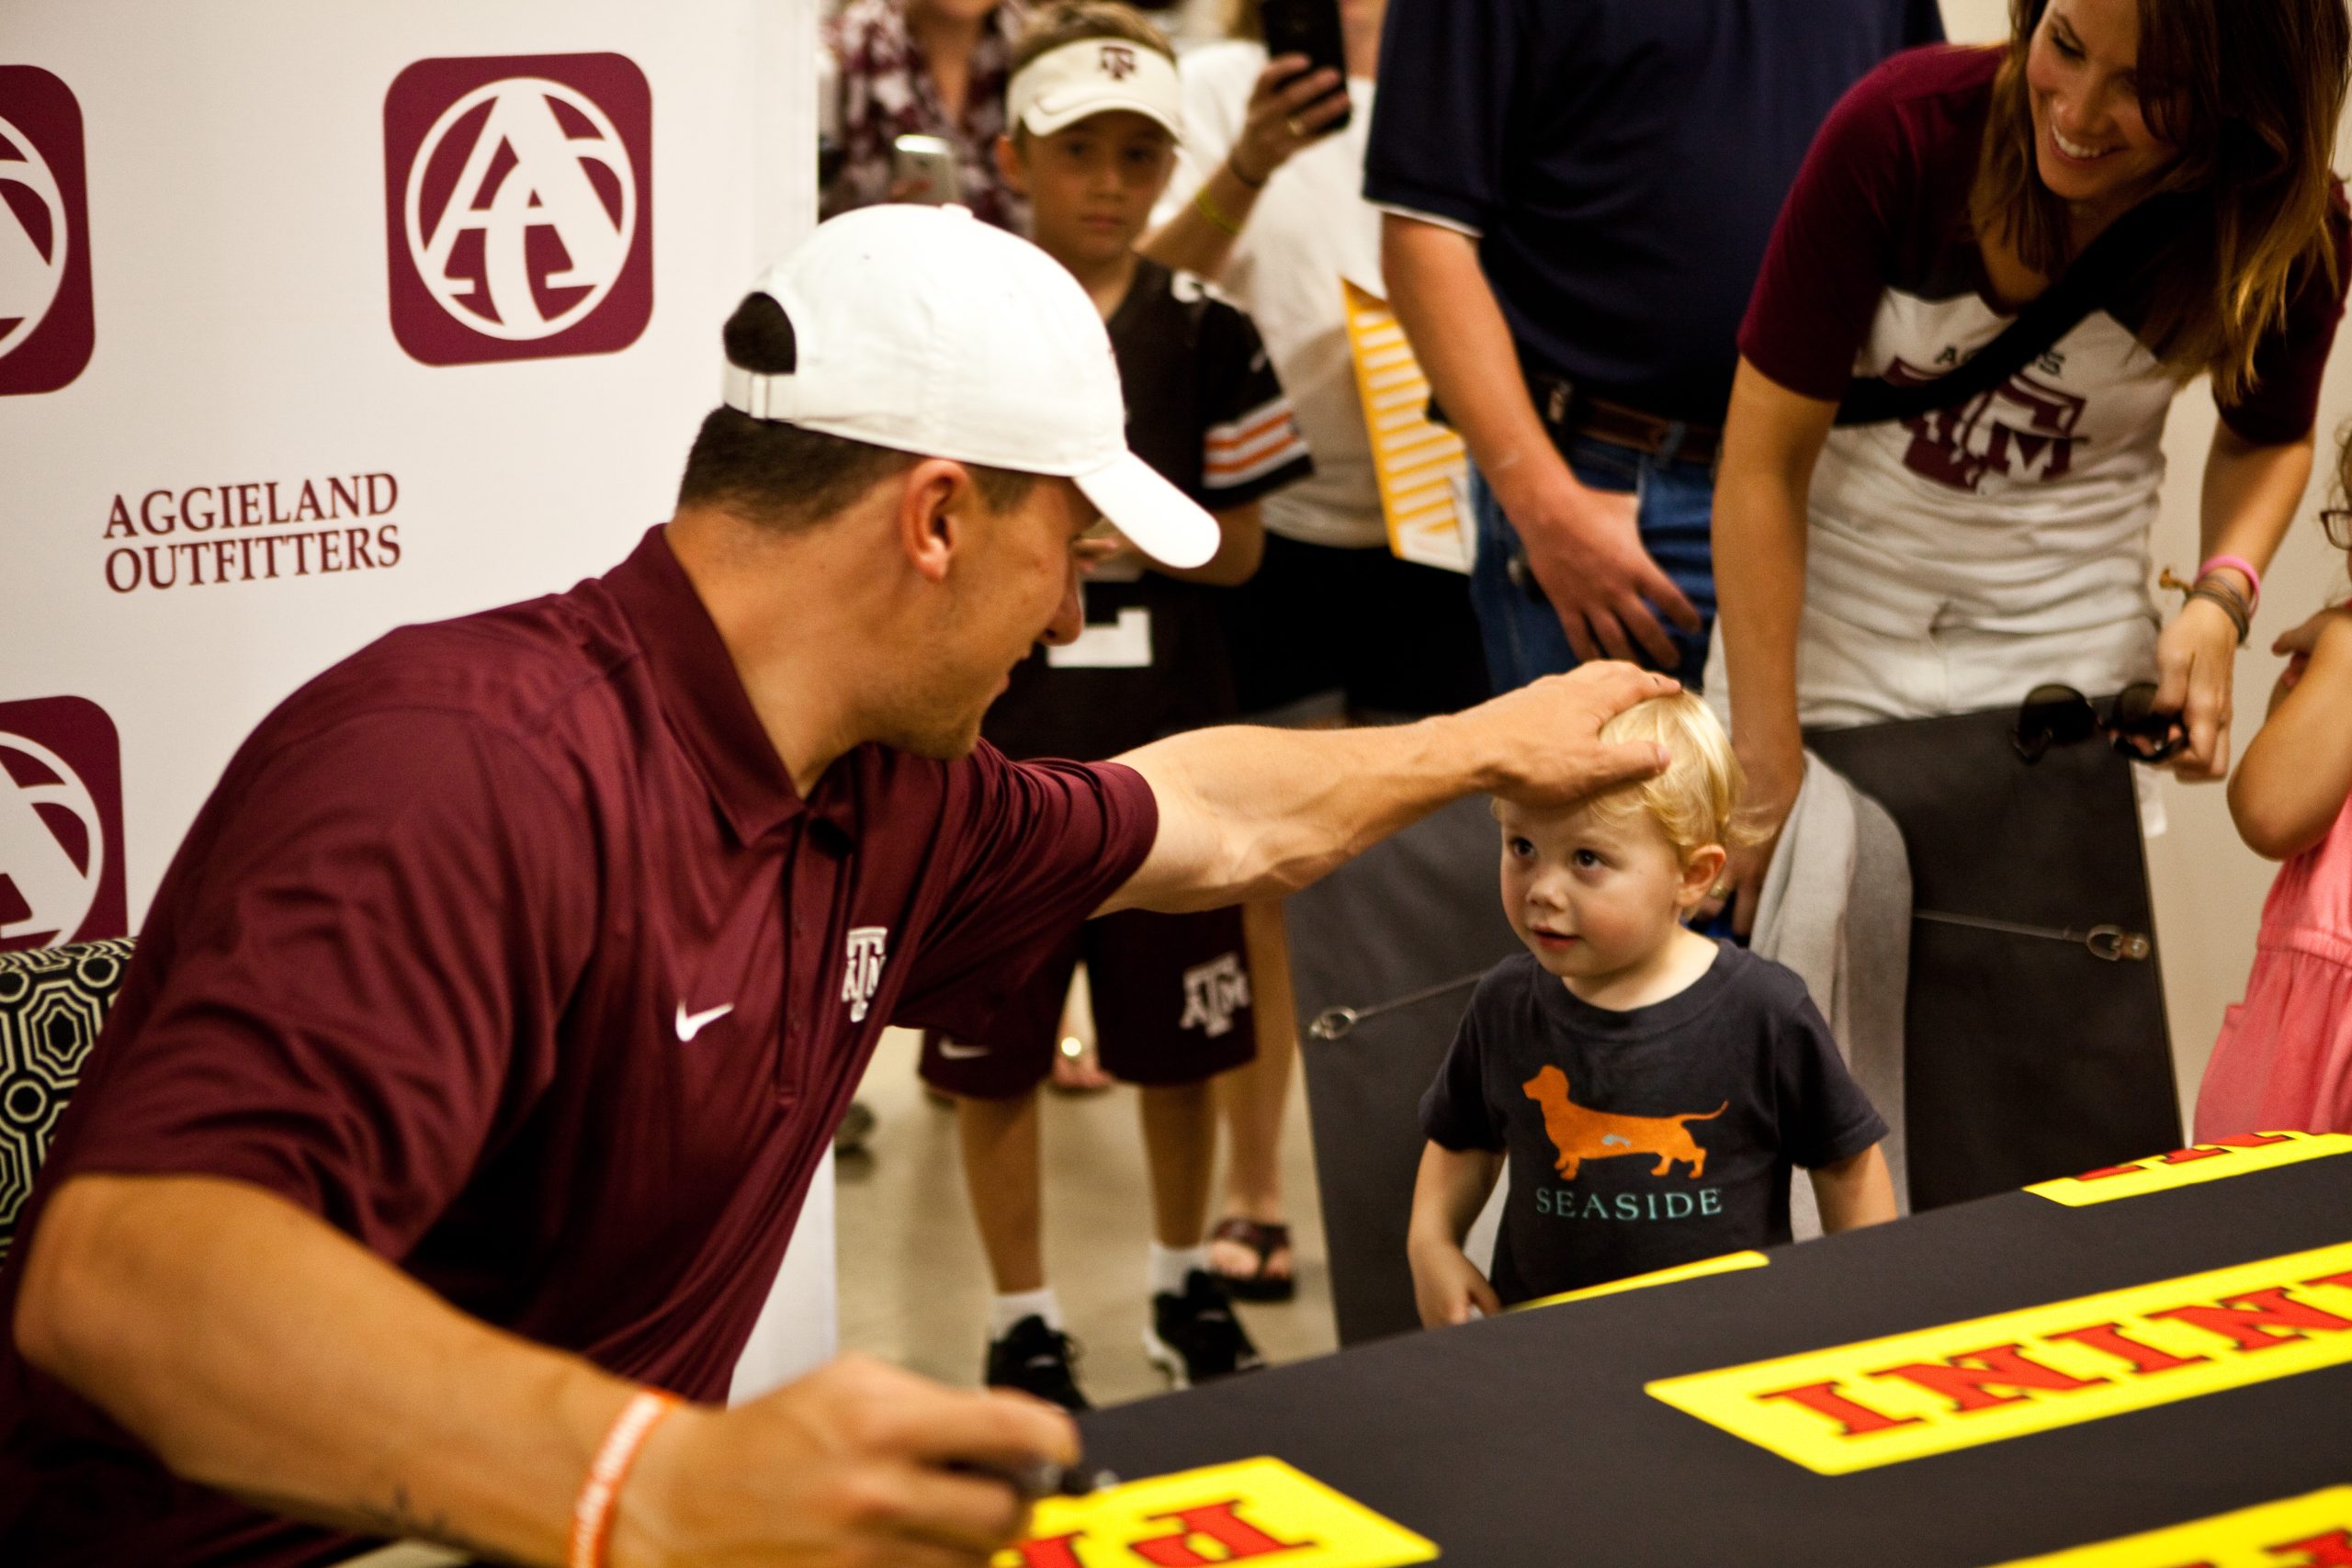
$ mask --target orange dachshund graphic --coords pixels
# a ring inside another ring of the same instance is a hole
[[[1693,1180],[1702,1176],[1707,1152],[1694,1142],[1684,1123],[1720,1116],[1727,1107],[1727,1100],[1713,1111],[1662,1117],[1611,1114],[1589,1110],[1570,1100],[1570,1082],[1558,1066],[1546,1066],[1522,1086],[1525,1095],[1541,1105],[1546,1134],[1558,1151],[1557,1171],[1562,1177],[1574,1179],[1583,1160],[1642,1154],[1656,1155],[1658,1161],[1651,1175],[1668,1176],[1675,1162],[1687,1163]]]

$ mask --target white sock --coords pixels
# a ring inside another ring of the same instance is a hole
[[[1050,1330],[1061,1331],[1064,1323],[1053,1287],[1046,1286],[1034,1291],[997,1294],[992,1298],[990,1338],[1003,1338],[1017,1323],[1031,1315],[1042,1317]]]
[[[1183,1294],[1188,1274],[1195,1269],[1208,1271],[1209,1260],[1205,1245],[1183,1248],[1170,1248],[1155,1241],[1149,1247],[1148,1271],[1148,1288],[1151,1294]]]

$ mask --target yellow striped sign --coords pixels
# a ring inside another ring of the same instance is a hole
[[[1392,552],[1401,558],[1466,572],[1470,560],[1470,525],[1456,501],[1468,468],[1464,443],[1454,432],[1429,422],[1425,414],[1430,389],[1401,327],[1386,302],[1343,278],[1348,334]]]
[[[1864,1341],[1651,1382],[1651,1395],[1818,1473],[1845,1473],[1998,1441],[2352,1361],[2352,1242]]]
[[[2135,1162],[2031,1185],[2024,1190],[2070,1207],[2086,1206],[2206,1182],[2253,1171],[2352,1152],[2352,1134],[2276,1132],[2224,1137]]]
[[[1999,1568],[2352,1568],[2352,1485],[2335,1487],[2148,1532],[2004,1564]]]

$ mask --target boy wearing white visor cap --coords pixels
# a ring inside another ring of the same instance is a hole
[[[1182,94],[1166,40],[1133,9],[1101,0],[1069,0],[1041,10],[1016,47],[1000,164],[1010,186],[1030,198],[1035,241],[1084,287],[1106,321],[1125,395],[1129,447],[1218,519],[1222,541],[1212,561],[1190,571],[1120,550],[1088,579],[1080,639],[1025,661],[989,716],[985,736],[1013,758],[1106,759],[1170,735],[1236,718],[1238,708],[1217,599],[1254,571],[1263,548],[1258,499],[1312,470],[1287,400],[1249,318],[1192,279],[1136,255],[1134,248],[1170,175]],[[1075,1408],[1085,1407],[1043,1253],[1036,1089],[1054,1068],[1071,974],[1084,962],[1101,1062],[1110,1075],[1138,1086],[1153,1235],[1145,1272],[1145,1348],[1178,1385],[1258,1366],[1259,1357],[1208,1264],[1204,1245],[1215,1152],[1215,1077],[1252,1059],[1257,1031],[1241,911],[1231,908],[1175,916],[1137,911],[1098,921],[1046,950],[982,1031],[927,1036],[922,1071],[926,1083],[957,1098],[967,1183],[996,1290],[983,1376]]]

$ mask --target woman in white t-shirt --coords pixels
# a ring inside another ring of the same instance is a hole
[[[1453,711],[1487,695],[1483,658],[1463,575],[1400,560],[1391,554],[1346,329],[1342,278],[1382,297],[1379,215],[1360,195],[1385,0],[1340,0],[1348,80],[1329,70],[1307,73],[1301,56],[1268,61],[1252,0],[1235,6],[1232,40],[1189,49],[1181,58],[1185,115],[1177,168],[1144,254],[1216,283],[1256,321],[1316,464],[1313,476],[1261,500],[1267,554],[1252,581],[1226,594],[1232,663],[1245,710],[1256,716],[1401,717]],[[1258,1060],[1222,1079],[1234,1149],[1213,1262],[1238,1295],[1272,1300],[1289,1294],[1291,1260],[1279,1183],[1277,1145],[1295,1041],[1279,905],[1248,911],[1252,972],[1260,977]],[[1348,126],[1326,130],[1344,111]]]
[[[1745,321],[1713,530],[1722,604],[1718,647],[1751,803],[1778,831],[1802,778],[1800,725],[1838,726],[2009,705],[2044,682],[2097,693],[2154,679],[2156,712],[2179,713],[2187,742],[2173,765],[2184,778],[2219,778],[2227,773],[2231,667],[2257,585],[2306,486],[2320,376],[2343,308],[2346,220],[2327,161],[2345,90],[2346,23],[2341,0],[2014,0],[2016,38],[2001,48],[1927,48],[1895,57],[1854,86],[1823,127],[1786,202]],[[1996,389],[1908,421],[1832,427],[1850,377],[1922,383],[1949,373],[1991,341],[2103,231],[2157,193],[2181,193],[2190,209],[2154,264]],[[2222,418],[2205,468],[2200,592],[2165,626],[2150,596],[2148,537],[2158,511],[2164,419],[2185,381],[2210,370]],[[1745,927],[1770,843],[1736,862]]]
[[[2013,0],[2014,37],[2001,48],[1918,50],[1895,57],[1854,85],[1820,130],[1781,211],[1743,328],[1713,517],[1720,614],[1710,694],[1726,691],[1751,808],[1778,837],[1806,773],[1800,729],[2018,707],[2041,685],[2098,696],[2154,682],[2132,749],[2174,748],[2182,777],[2218,779],[2228,766],[2231,673],[2260,581],[2309,479],[2319,381],[2344,304],[2347,224],[2329,164],[2352,44],[2343,0]],[[1907,1051],[1909,1169],[1915,1200],[1950,1201],[2105,1163],[2177,1134],[2169,1054],[2139,1020],[2146,987],[1981,955],[2007,948],[1922,944],[1914,937]],[[1913,859],[1937,886],[1971,886],[1963,916],[2094,925],[2099,908],[2138,903],[2144,888],[2088,885],[2116,874],[2093,795],[1984,771],[1981,761],[1933,774],[1949,820],[2031,810],[1980,842],[1913,841]],[[1958,371],[2129,214],[2128,254],[2098,281],[2096,307],[1993,387],[1905,420],[1833,424],[1856,380],[1919,387]],[[2203,471],[2201,562],[2193,594],[2167,625],[2151,598],[2149,537],[2159,510],[2165,418],[2185,382],[2210,372],[2221,418]],[[1751,923],[1773,842],[1734,858],[1740,928]],[[1997,835],[2051,834],[2084,852],[2028,861]]]

